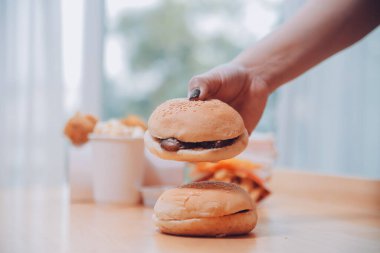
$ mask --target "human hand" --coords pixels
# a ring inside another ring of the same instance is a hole
[[[231,63],[219,66],[203,74],[195,76],[191,79],[188,85],[189,99],[194,100],[218,99],[225,102],[237,110],[244,120],[245,126],[250,134],[256,126],[260,119],[264,110],[269,94],[269,90],[267,84],[257,71],[245,67],[235,63]]]

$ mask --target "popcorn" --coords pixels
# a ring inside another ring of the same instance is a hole
[[[104,135],[116,137],[125,137],[138,138],[142,138],[144,135],[144,131],[141,127],[137,126],[127,126],[118,120],[114,119],[111,120],[97,123],[94,130],[94,134],[100,135]]]
[[[139,117],[140,116],[135,115],[131,114],[133,115],[130,115],[125,118],[120,119],[120,122],[125,125],[128,126],[132,126],[137,127],[135,126],[141,127],[145,132],[147,129],[147,125],[144,120]]]

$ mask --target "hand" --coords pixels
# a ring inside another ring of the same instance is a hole
[[[198,99],[202,100],[213,99],[218,99],[227,103],[238,111],[242,117],[249,133],[251,133],[256,126],[260,119],[264,110],[269,94],[270,93],[266,83],[254,69],[248,69],[235,63],[231,63],[219,66],[203,74],[193,77],[190,81],[188,86],[189,96],[190,99]]]

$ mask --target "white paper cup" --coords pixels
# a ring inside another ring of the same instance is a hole
[[[93,187],[94,199],[97,203],[137,205],[140,201],[140,195],[139,190],[141,186],[143,178],[145,164],[144,147],[144,142],[142,138],[118,137],[91,135],[90,137],[92,148],[93,160]]]

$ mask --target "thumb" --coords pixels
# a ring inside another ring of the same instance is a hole
[[[219,88],[220,84],[220,83],[216,74],[211,71],[201,75],[193,77],[190,81],[188,85],[188,98],[191,100],[205,100],[210,98],[215,94],[216,94]]]

